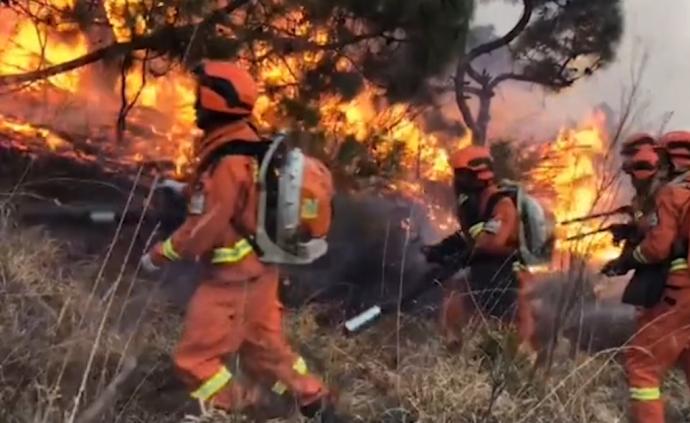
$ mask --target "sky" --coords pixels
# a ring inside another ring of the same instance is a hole
[[[623,0],[625,19],[624,31],[615,62],[564,92],[556,95],[545,95],[538,89],[527,89],[517,93],[513,89],[499,94],[497,109],[501,107],[501,99],[511,106],[516,127],[525,136],[540,136],[539,132],[547,131],[568,121],[581,121],[596,104],[604,102],[617,109],[626,86],[630,86],[631,70],[640,63],[640,58],[646,52],[650,56],[641,81],[642,92],[639,104],[648,103],[647,107],[632,129],[658,131],[666,112],[674,112],[665,129],[690,129],[690,0]],[[506,33],[518,18],[522,9],[499,0],[477,5],[474,21],[476,25],[493,24],[499,34]],[[515,96],[526,105],[514,108]],[[525,125],[526,122],[539,122],[539,124]]]

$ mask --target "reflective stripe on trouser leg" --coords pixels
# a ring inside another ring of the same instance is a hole
[[[655,401],[661,399],[661,393],[659,387],[650,387],[648,388],[630,388],[630,398],[634,400],[641,401]]]
[[[295,372],[303,376],[308,374],[308,368],[305,361],[301,356],[295,362],[292,367]],[[287,388],[285,384],[279,381],[272,386],[272,391],[280,395],[284,394],[286,392]]]
[[[199,400],[205,401],[211,398],[227,385],[232,380],[232,373],[224,366],[222,366],[217,373],[212,376],[204,382],[203,382],[201,386],[191,393],[192,397]]]

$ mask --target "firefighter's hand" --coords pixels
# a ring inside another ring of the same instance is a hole
[[[628,240],[634,237],[636,231],[634,226],[630,224],[613,224],[610,229],[613,239],[613,243],[618,246],[622,241]]]
[[[624,261],[619,258],[608,262],[603,266],[600,273],[610,277],[624,275],[630,270],[628,266],[625,265]]]
[[[171,179],[164,179],[156,185],[157,188],[167,188],[177,193],[182,194],[187,184]]]
[[[140,261],[140,265],[143,270],[147,273],[154,273],[156,272],[161,268],[154,264],[151,254],[152,253],[145,253],[147,254],[143,255]]]

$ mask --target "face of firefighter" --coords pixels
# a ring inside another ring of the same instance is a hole
[[[456,196],[477,194],[484,190],[488,186],[488,182],[478,179],[475,173],[469,170],[463,169],[457,169],[454,173],[454,178],[453,185]]]

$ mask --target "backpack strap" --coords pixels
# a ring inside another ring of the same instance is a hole
[[[515,195],[514,191],[507,189],[502,189],[492,195],[487,202],[486,208],[484,213],[482,217],[484,221],[491,219],[494,210],[499,201],[506,197],[510,198],[514,203],[516,202]]]
[[[271,144],[270,140],[263,139],[259,141],[233,140],[225,143],[214,150],[201,162],[197,168],[197,176],[208,170],[212,173],[223,158],[232,155],[246,156],[256,158],[260,165]]]
[[[224,157],[235,155],[255,158],[261,166],[263,159],[271,145],[272,141],[268,139],[262,139],[258,141],[232,140],[220,146],[214,150],[201,162],[197,168],[197,178],[206,171],[213,173],[216,167]],[[257,255],[261,257],[263,252],[257,243],[253,234],[237,222],[231,221],[230,223],[234,226],[235,230],[251,245]]]
[[[508,198],[512,201],[516,208],[518,207],[517,189],[510,187],[502,187],[499,191],[495,193],[489,198],[483,217],[483,219],[485,222],[490,220],[495,208],[500,201],[505,198]],[[516,256],[517,260],[520,265],[524,265],[524,260],[520,251],[519,247],[516,252]],[[521,216],[518,216],[518,219],[521,219]]]

